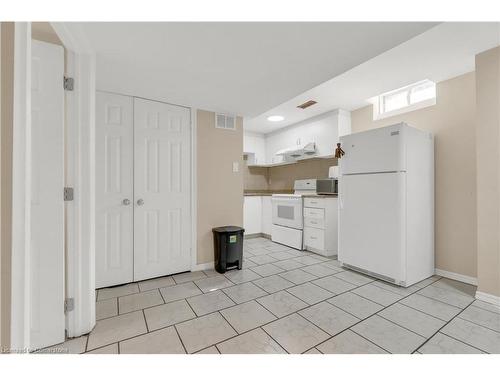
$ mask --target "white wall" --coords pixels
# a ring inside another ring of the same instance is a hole
[[[297,145],[305,145],[309,142],[315,142],[319,156],[333,155],[339,135],[350,134],[350,112],[338,109],[309,119],[296,124],[266,135],[266,160],[268,163],[272,162],[276,152],[283,149],[293,147]]]

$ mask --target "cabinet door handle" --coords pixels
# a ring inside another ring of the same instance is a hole
[[[310,236],[310,239],[316,240],[317,238],[318,237]]]
[[[137,201],[137,205],[142,206],[144,204],[144,200],[142,199],[138,199]]]
[[[130,200],[126,198],[127,199],[123,199],[122,201],[122,204],[126,206],[130,205],[131,201]]]

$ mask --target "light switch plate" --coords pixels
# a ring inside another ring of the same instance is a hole
[[[238,172],[239,170],[239,163],[237,162],[233,162],[233,168],[232,168],[234,173]]]

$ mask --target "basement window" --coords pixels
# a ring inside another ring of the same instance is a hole
[[[429,80],[424,80],[411,85],[388,92],[372,99],[373,105],[373,116],[374,120],[377,120],[412,111],[434,105],[436,104],[436,87],[435,83]]]

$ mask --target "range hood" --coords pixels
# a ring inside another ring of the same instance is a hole
[[[310,156],[316,154],[316,149],[315,142],[310,142],[303,146],[297,146],[292,148],[288,148],[280,150],[275,154],[278,156],[282,156],[286,160],[294,160]]]

